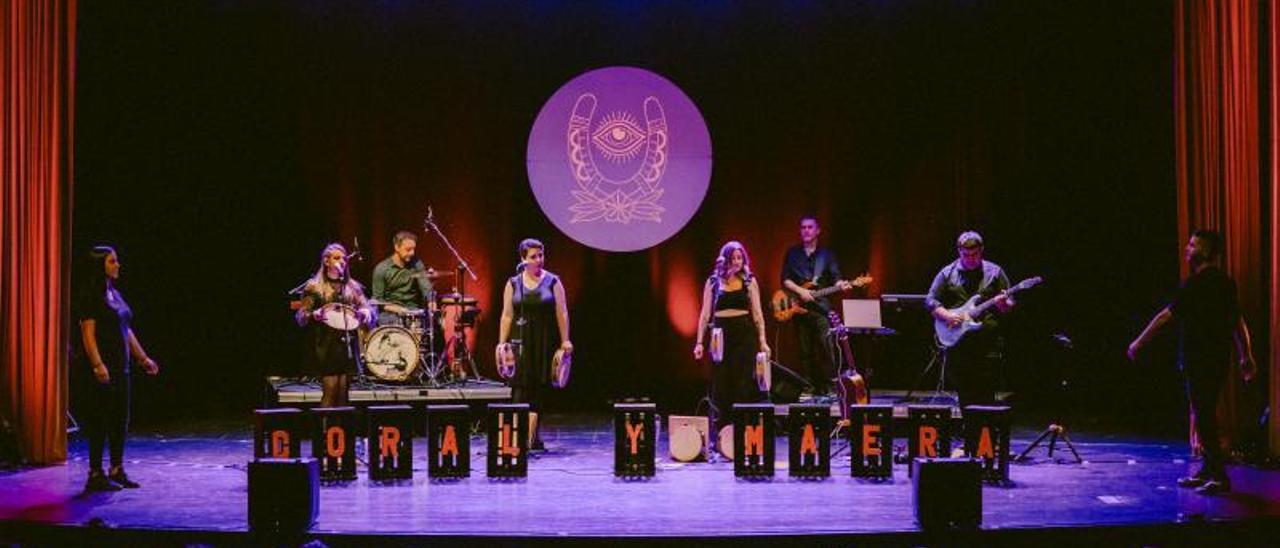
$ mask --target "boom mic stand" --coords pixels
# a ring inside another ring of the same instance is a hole
[[[435,222],[432,208],[428,205],[428,214],[424,221],[424,231],[436,234],[455,259],[458,265],[458,293],[464,296],[465,278],[460,274],[465,273],[474,281],[478,281],[478,277],[469,264],[452,244],[449,239]],[[455,320],[455,336],[460,337],[459,348],[455,348],[455,358],[469,364],[471,371],[472,378],[481,379],[475,363],[466,345],[465,328],[458,326],[457,322],[462,321],[465,310],[465,306],[459,303],[460,310],[458,316]],[[461,356],[457,355],[460,349]]]

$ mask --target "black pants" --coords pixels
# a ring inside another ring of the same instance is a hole
[[[812,310],[807,314],[795,316],[800,365],[799,370],[814,387],[814,393],[823,394],[830,392],[835,371],[830,362],[826,336],[830,329],[830,323],[826,315]]]
[[[123,371],[112,369],[109,383],[103,384],[91,378],[83,380],[80,384],[83,396],[80,400],[83,404],[79,411],[79,418],[89,443],[91,470],[102,470],[104,448],[109,445],[111,467],[123,466],[123,455],[130,414],[130,395],[131,387],[130,376]]]
[[[1184,366],[1188,398],[1195,417],[1195,430],[1202,448],[1203,464],[1200,475],[1208,479],[1226,479],[1225,461],[1220,442],[1217,415],[1217,408],[1222,388],[1227,378],[1226,359],[1216,365],[1201,363]]]
[[[957,391],[961,408],[970,405],[989,405],[995,403],[997,386],[999,386],[999,370],[1003,360],[1002,341],[997,337],[976,332],[971,334],[954,347],[942,350],[939,359],[946,359],[946,374],[953,387]]]
[[[724,349],[722,363],[712,363],[711,380],[712,384],[711,395],[712,412],[711,417],[715,430],[713,436],[724,426],[733,422],[732,408],[735,403],[755,403],[767,401],[767,395],[760,390],[754,375],[756,355],[759,349],[758,333],[750,314],[727,318],[716,318],[716,324],[724,330]]]

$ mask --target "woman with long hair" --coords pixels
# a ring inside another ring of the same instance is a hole
[[[552,361],[558,350],[567,360],[574,350],[569,335],[569,320],[564,287],[558,276],[544,269],[544,245],[536,239],[525,239],[519,244],[520,272],[510,278],[504,288],[503,309],[499,327],[498,354],[510,345],[517,359],[514,375],[510,380],[513,403],[529,403],[532,411],[540,411],[546,385],[551,382]],[[544,445],[536,427],[531,449],[542,449]]]
[[[131,365],[135,363],[151,376],[159,373],[159,366],[145,351],[132,328],[133,313],[117,287],[121,266],[117,253],[111,246],[100,245],[92,248],[85,258],[85,271],[77,294],[76,315],[79,320],[81,351],[76,376],[83,391],[78,411],[89,442],[90,466],[85,491],[110,491],[141,486],[128,476],[123,468],[123,454],[129,419]],[[104,472],[102,465],[104,447],[110,445],[110,472]],[[92,380],[87,378],[86,371],[91,372]]]
[[[360,283],[351,278],[348,269],[347,252],[341,244],[331,243],[322,250],[318,270],[304,285],[301,303],[295,317],[298,325],[308,329],[308,350],[305,366],[306,371],[322,379],[322,407],[340,406],[347,404],[349,376],[355,369],[355,361],[358,350],[355,340],[357,326],[372,324],[373,315]],[[328,316],[338,317],[337,328],[325,321]]]
[[[756,356],[758,352],[771,353],[766,338],[765,324],[761,306],[760,289],[751,269],[749,256],[744,246],[736,241],[729,241],[720,249],[712,275],[705,281],[693,355],[696,361],[708,353],[704,338],[715,331],[723,352],[714,349],[710,353],[713,361],[711,379],[710,402],[715,431],[730,423],[733,404],[765,401],[766,397],[755,379]]]

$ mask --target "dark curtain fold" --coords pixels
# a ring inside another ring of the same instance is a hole
[[[1274,290],[1269,291],[1266,258],[1275,251],[1276,239],[1268,233],[1267,208],[1263,198],[1275,195],[1274,176],[1267,187],[1262,182],[1263,167],[1261,81],[1262,29],[1274,29],[1263,25],[1263,3],[1250,0],[1179,0],[1175,6],[1175,136],[1179,226],[1176,253],[1192,229],[1207,228],[1221,231],[1225,238],[1224,265],[1238,285],[1242,311],[1255,337],[1255,351],[1264,369],[1270,363],[1267,340],[1273,338],[1270,319],[1275,317]],[[1231,381],[1226,385],[1219,413],[1225,443],[1243,442],[1257,432],[1256,420],[1266,399],[1263,386],[1245,388],[1237,368],[1232,368]],[[1275,379],[1275,365],[1271,365],[1271,379]]]
[[[0,397],[4,398],[0,410],[13,425],[24,460],[36,464],[57,463],[66,459],[66,356],[68,325],[67,295],[70,220],[76,0],[2,0],[0,10],[3,16],[0,32],[0,165],[3,193],[0,199],[0,345]]]

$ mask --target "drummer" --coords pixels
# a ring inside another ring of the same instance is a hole
[[[404,316],[422,309],[424,304],[434,308],[432,284],[426,268],[416,255],[417,236],[413,232],[400,231],[393,237],[393,253],[374,267],[372,278],[372,298],[382,305],[378,319],[378,325],[402,325]]]

